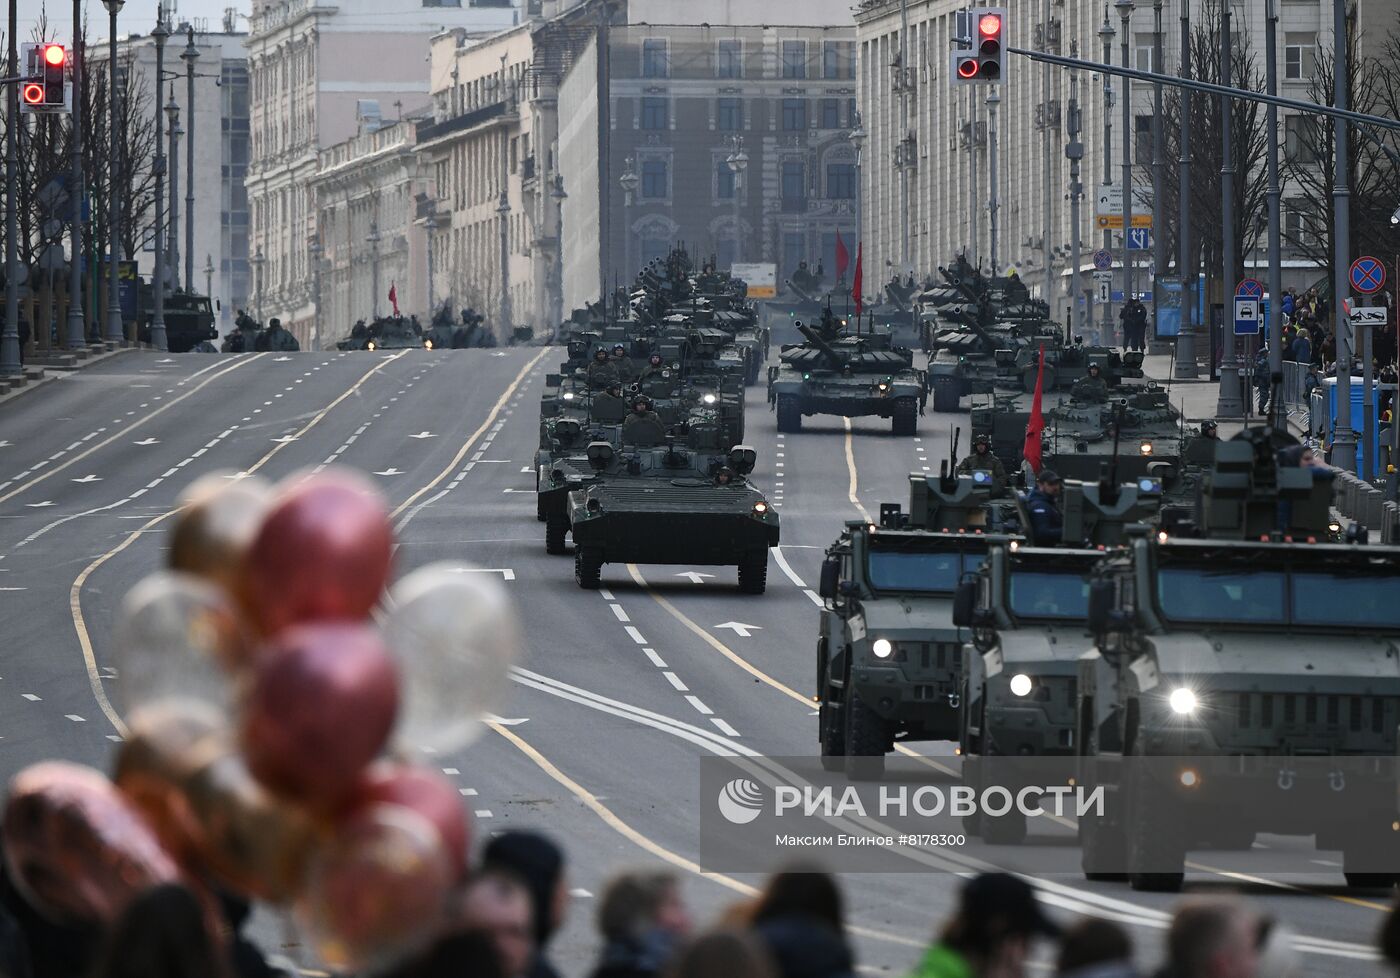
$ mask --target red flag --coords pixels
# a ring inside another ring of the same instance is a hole
[[[1041,436],[1045,425],[1042,412],[1043,374],[1045,363],[1045,349],[1043,343],[1039,350],[1039,362],[1034,392],[1032,409],[1026,430],[1023,448],[1023,458],[1030,464],[1033,474],[1038,475],[1041,470],[1042,456],[1042,447]]]
[[[396,317],[400,315],[397,299],[396,284],[391,281],[391,286],[388,294],[388,298],[391,303],[393,310],[393,312]]]
[[[863,275],[862,264],[863,245],[858,241],[858,247],[853,282],[853,294],[856,317],[860,318],[862,311],[862,279]]]
[[[836,237],[835,258],[837,279],[843,280],[847,269],[849,265],[849,254],[838,229]]]

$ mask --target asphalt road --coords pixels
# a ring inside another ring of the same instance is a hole
[[[771,558],[766,596],[740,595],[732,568],[607,565],[601,592],[578,589],[569,558],[548,556],[534,510],[532,467],[544,374],[557,366],[559,350],[498,350],[176,356],[132,352],[84,369],[0,406],[0,746],[0,776],[53,755],[106,767],[118,737],[108,693],[111,625],[124,591],[161,563],[167,518],[186,485],[210,471],[254,471],[271,479],[332,462],[371,472],[396,510],[399,573],[439,559],[467,560],[503,578],[523,613],[529,652],[498,723],[462,752],[429,759],[459,785],[480,833],[539,826],[566,845],[577,901],[555,953],[566,974],[583,974],[596,947],[590,924],[597,892],[619,868],[665,861],[675,866],[702,921],[751,891],[759,877],[702,874],[696,865],[698,759],[711,754],[812,755],[817,748],[813,685],[818,565],[842,521],[877,513],[880,501],[907,501],[907,473],[936,470],[963,415],[925,415],[918,439],[894,439],[886,421],[808,418],[802,434],[779,435],[759,387],[749,391],[748,440],[760,454],[754,478],[782,513],[782,546]],[[1339,872],[1281,886],[1250,877],[1247,858],[1215,854],[1188,873],[1188,891],[1243,890],[1301,935],[1309,975],[1381,975],[1369,951],[1389,898],[1343,890]],[[847,875],[846,893],[863,969],[902,973],[953,907],[958,880],[925,867],[918,873]],[[1122,885],[1085,883],[1068,848],[1064,872],[1041,879],[1042,895],[1065,921],[1080,912],[1109,916],[1130,927],[1147,961],[1156,959],[1173,896],[1133,893]],[[974,843],[938,863],[957,871],[997,863],[1006,853]],[[951,754],[951,744],[923,744],[924,755]]]

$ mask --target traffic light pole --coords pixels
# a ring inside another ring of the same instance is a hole
[[[988,95],[986,100],[988,105],[989,189],[988,203],[990,222],[990,251],[991,273],[994,277],[999,275],[999,267],[998,182],[997,109],[1001,99],[994,88]]]
[[[1223,262],[1221,287],[1222,299],[1222,344],[1224,353],[1220,369],[1219,389],[1216,413],[1218,418],[1239,418],[1244,416],[1240,371],[1233,328],[1233,302],[1235,277],[1238,272],[1237,243],[1235,237],[1235,164],[1232,133],[1233,101],[1230,97],[1221,99],[1221,215]],[[1223,4],[1221,10],[1221,74],[1224,87],[1232,87],[1232,15],[1228,4]]]
[[[17,183],[17,124],[6,125],[6,177],[11,189],[6,195],[5,217],[6,233],[5,257],[6,285],[5,321],[3,331],[0,335],[0,376],[20,376],[23,370],[20,358],[18,323],[18,287],[19,267],[17,257],[17,216],[15,187]],[[9,0],[8,13],[8,64],[10,75],[17,77],[21,74],[16,40],[18,15],[17,10],[18,0]],[[19,94],[14,84],[6,85],[7,115],[10,120],[19,119]]]
[[[1338,119],[1334,129],[1334,183],[1333,188],[1334,236],[1333,301],[1336,345],[1336,424],[1331,464],[1348,471],[1358,471],[1355,434],[1351,419],[1351,380],[1354,357],[1352,328],[1342,300],[1348,293],[1348,278],[1350,262],[1349,130],[1345,119]],[[1348,104],[1345,0],[1334,0],[1334,106],[1345,111]]]
[[[82,158],[83,145],[82,106],[80,71],[85,69],[80,63],[85,53],[81,46],[82,0],[73,0],[73,41],[70,59],[72,85],[71,118],[72,150],[70,188],[70,267],[67,321],[67,347],[74,351],[85,344],[85,329],[82,298],[82,274],[81,259],[83,252],[82,214],[84,193]]]
[[[1130,80],[1124,79],[1122,85],[1121,106],[1122,144],[1123,226],[1124,302],[1124,309],[1134,297],[1134,264],[1131,239],[1133,204],[1132,191],[1133,131]],[[1115,5],[1120,14],[1121,24],[1120,53],[1123,66],[1129,67],[1131,45],[1130,28],[1130,18],[1133,8],[1133,0],[1117,0]],[[1124,342],[1125,348],[1129,338],[1125,335]]]
[[[1195,304],[1192,298],[1197,277],[1191,244],[1190,172],[1192,157],[1190,151],[1192,91],[1184,86],[1180,91],[1178,179],[1179,183],[1178,274],[1181,284],[1180,295],[1181,309],[1175,355],[1174,374],[1177,379],[1194,379],[1197,375],[1194,327]],[[1190,0],[1182,0],[1180,21],[1181,53],[1179,71],[1182,81],[1190,78]],[[1152,66],[1160,72],[1162,65]]]
[[[1113,182],[1112,169],[1112,101],[1113,95],[1110,75],[1105,72],[1103,80],[1104,112],[1103,137],[1104,164],[1103,177],[1104,184],[1111,186]],[[1101,326],[1100,345],[1115,346],[1112,315],[1111,286],[1108,299],[1103,304],[1103,318]],[[1105,65],[1111,64],[1111,43],[1114,32],[1105,8],[1105,19],[1098,33],[1103,42],[1103,61]],[[1112,251],[1112,228],[1104,228],[1103,247],[1105,251]]]
[[[1267,140],[1267,189],[1269,265],[1267,277],[1269,294],[1268,337],[1270,381],[1271,389],[1269,404],[1271,426],[1281,431],[1284,427],[1284,414],[1280,398],[1273,384],[1273,378],[1281,376],[1283,370],[1282,329],[1281,234],[1281,190],[1279,176],[1278,139],[1272,137]],[[1278,13],[1276,0],[1266,0],[1266,92],[1277,95],[1277,78],[1276,39]],[[1266,110],[1266,132],[1273,134],[1278,132],[1277,106],[1270,104]]]

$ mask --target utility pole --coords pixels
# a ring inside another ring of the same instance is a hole
[[[1110,75],[1103,73],[1104,114],[1103,133],[1103,145],[1104,159],[1103,182],[1110,187],[1113,183],[1112,166],[1112,117],[1113,95]],[[1111,64],[1111,43],[1115,33],[1108,17],[1108,5],[1104,5],[1104,20],[1098,33],[1103,45],[1103,64]],[[1115,346],[1111,299],[1103,304],[1103,318],[1101,327],[1100,344],[1107,346]],[[1112,228],[1104,228],[1103,247],[1105,251],[1112,251]]]
[[[1051,259],[1051,217],[1052,185],[1051,180],[1052,158],[1051,121],[1052,91],[1052,69],[1048,63],[1043,66],[1042,83],[1042,157],[1043,161],[1042,184],[1043,213],[1041,242],[1045,271],[1044,300],[1053,306],[1054,300],[1054,277]],[[1050,45],[1051,27],[1051,0],[1042,0],[1042,46],[1048,49]]]
[[[1122,81],[1121,113],[1122,127],[1123,238],[1124,298],[1125,307],[1134,297],[1134,262],[1130,239],[1131,235],[1133,203],[1132,194],[1132,169],[1134,133],[1131,100],[1131,81],[1125,77]],[[1120,48],[1122,64],[1126,68],[1130,68],[1131,43],[1130,18],[1134,8],[1134,0],[1116,0],[1115,7],[1119,12],[1122,30]]]
[[[988,204],[990,219],[990,249],[991,271],[993,276],[998,275],[1000,267],[998,245],[998,211],[999,207],[998,194],[997,111],[1001,98],[994,87],[986,99],[989,113],[988,130],[989,162],[989,191]]]
[[[909,124],[909,80],[912,74],[908,67],[908,0],[901,0],[901,22],[899,62],[901,129],[897,157],[900,169],[900,223],[902,231],[901,246],[901,258],[902,270],[910,272],[910,243],[909,172],[913,162],[909,151],[912,147]]]
[[[1153,85],[1154,110],[1152,120],[1153,158],[1152,184],[1153,188],[1151,237],[1153,242],[1153,255],[1151,289],[1153,297],[1153,321],[1152,340],[1157,342],[1161,294],[1156,280],[1166,273],[1165,235],[1161,233],[1160,223],[1163,218],[1162,204],[1165,182],[1164,136],[1162,126],[1164,107],[1164,88],[1160,82]],[[1163,7],[1162,0],[1154,0],[1153,70],[1161,73],[1164,60]]]
[[[1197,375],[1193,329],[1195,305],[1192,299],[1196,276],[1191,247],[1190,167],[1192,159],[1190,146],[1192,101],[1190,89],[1181,87],[1180,95],[1178,178],[1179,182],[1178,273],[1181,284],[1181,315],[1175,353],[1174,376],[1181,379],[1194,379]],[[1189,79],[1191,74],[1190,0],[1181,0],[1180,27],[1181,48],[1179,74],[1182,79]]]
[[[73,0],[73,39],[71,57],[72,100],[71,119],[72,147],[70,189],[70,270],[67,318],[67,347],[73,351],[85,344],[85,329],[82,298],[83,293],[81,265],[83,252],[82,207],[84,196],[84,184],[82,163],[83,143],[81,74],[86,68],[81,32],[82,18],[82,0]]]
[[[1332,192],[1334,212],[1334,235],[1333,302],[1336,343],[1336,425],[1332,456],[1332,465],[1353,472],[1357,471],[1356,441],[1351,416],[1351,376],[1354,358],[1352,328],[1342,300],[1349,294],[1348,277],[1350,262],[1350,246],[1348,122],[1344,117],[1334,120],[1334,183]],[[1334,40],[1334,107],[1348,109],[1346,32],[1345,0],[1333,0]]]
[[[180,223],[179,212],[179,161],[178,148],[179,138],[182,134],[179,119],[179,108],[174,96],[174,81],[169,87],[169,97],[165,107],[170,127],[169,134],[169,168],[170,182],[169,201],[170,217],[169,240],[169,264],[173,293],[181,288],[179,246]]]
[[[968,149],[970,158],[969,169],[970,191],[967,195],[969,208],[970,252],[968,260],[975,267],[980,268],[979,248],[978,213],[977,203],[979,184],[976,131],[977,124],[976,87],[969,87],[969,130]]]
[[[508,338],[512,332],[509,266],[509,226],[511,210],[508,194],[508,129],[502,126],[501,135],[500,160],[500,190],[497,211],[499,218],[499,250],[501,292],[500,296],[501,330],[499,335],[503,338]],[[505,75],[505,56],[502,55],[502,78],[504,83]]]
[[[1235,216],[1234,182],[1236,169],[1233,150],[1232,127],[1233,98],[1221,96],[1222,153],[1221,178],[1221,217],[1223,252],[1222,290],[1222,341],[1224,355],[1220,370],[1217,418],[1243,418],[1244,407],[1241,395],[1240,372],[1233,329],[1233,290],[1238,267]],[[1229,3],[1225,2],[1221,9],[1221,68],[1222,86],[1232,87],[1232,19]]]
[[[165,23],[163,5],[158,5],[156,26],[152,32],[156,47],[156,91],[154,156],[154,261],[152,277],[153,304],[151,334],[152,345],[163,352],[169,348],[164,319],[165,274],[165,252],[163,236],[165,216],[164,183],[167,162],[164,149],[163,110],[159,103],[158,95],[164,71],[164,50],[169,31]]]
[[[1070,186],[1069,190],[1071,234],[1071,247],[1070,308],[1072,313],[1078,310],[1083,291],[1081,287],[1081,248],[1080,201],[1083,196],[1083,188],[1080,182],[1080,164],[1083,157],[1083,144],[1079,142],[1080,124],[1080,113],[1078,101],[1079,80],[1077,72],[1071,71],[1069,97],[1066,115],[1066,129],[1068,140],[1065,151],[1070,167]],[[1077,56],[1077,45],[1072,44],[1071,51]]]
[[[187,96],[186,149],[185,263],[184,268],[184,283],[187,291],[192,291],[194,283],[194,234],[195,214],[194,210],[195,96],[195,65],[200,53],[194,42],[194,27],[187,24],[187,46],[180,56],[186,65]]]
[[[1269,104],[1266,111],[1267,154],[1266,159],[1267,179],[1268,235],[1269,264],[1268,273],[1269,309],[1268,314],[1268,334],[1270,382],[1282,373],[1282,327],[1281,236],[1281,189],[1279,177],[1277,105]],[[1266,92],[1271,95],[1278,95],[1277,59],[1276,54],[1278,13],[1276,0],[1266,0]],[[1271,390],[1269,403],[1271,426],[1281,431],[1284,427],[1284,417],[1278,392]]]
[[[119,262],[120,238],[119,234],[120,212],[118,188],[120,171],[117,71],[117,17],[126,0],[103,0],[109,15],[109,182],[108,296],[107,301],[106,338],[107,344],[118,345],[125,341],[120,298]],[[17,67],[17,58],[11,57],[12,66]],[[14,236],[11,232],[9,239],[13,247]],[[17,111],[11,114],[11,118],[17,118]],[[11,38],[14,25],[12,20]]]
[[[13,182],[17,173],[17,125],[6,125],[6,174],[11,183],[11,191],[5,194],[5,226],[6,315],[3,332],[0,336],[0,374],[7,376],[20,376],[23,372],[20,356],[18,326],[18,290],[19,268],[17,257],[17,222],[16,195],[13,191]],[[20,75],[16,37],[17,29],[17,0],[9,0],[8,13],[8,69],[11,76],[16,77]],[[14,120],[19,119],[19,98],[17,85],[4,85],[7,104],[7,119]]]

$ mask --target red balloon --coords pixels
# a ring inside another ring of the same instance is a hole
[[[328,470],[280,489],[255,538],[244,563],[245,581],[240,593],[248,603],[248,612],[263,634],[270,635],[294,623],[330,620],[363,620],[377,603],[389,578],[392,554],[392,529],[384,500],[372,483],[349,470]]]
[[[470,829],[467,813],[457,789],[441,775],[423,768],[387,761],[372,765],[366,773],[356,799],[356,809],[363,805],[381,803],[395,804],[414,811],[423,817],[437,830],[450,860],[455,881],[465,875],[470,844]]]
[[[343,622],[296,626],[281,633],[259,653],[240,721],[240,740],[250,772],[270,791],[320,810],[340,810],[350,798],[364,769],[382,749],[393,726],[398,704],[398,682],[394,661],[373,627]]]

